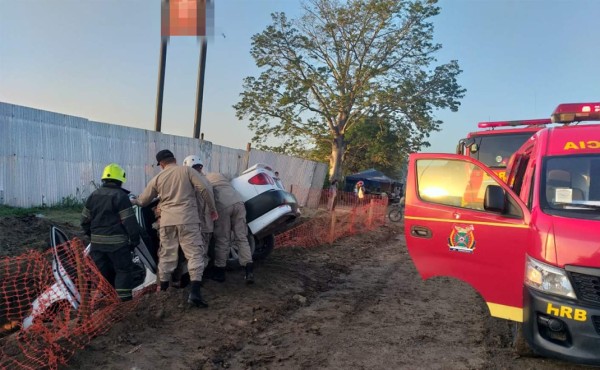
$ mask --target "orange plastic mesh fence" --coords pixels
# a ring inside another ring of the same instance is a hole
[[[388,202],[387,198],[383,198],[373,196],[366,199],[356,200],[349,197],[341,198],[341,202],[337,203],[333,211],[318,215],[303,223],[283,233],[276,236],[275,248],[279,248],[291,246],[306,247],[312,247],[322,245],[326,243],[332,243],[339,238],[362,233],[372,230],[382,225],[385,221],[386,211]],[[320,202],[320,206],[325,206],[329,202]]]
[[[108,282],[103,278],[90,258],[84,255],[84,246],[80,240],[74,239],[56,248],[60,266],[55,260],[51,249],[45,252],[31,251],[19,256],[0,259],[0,364],[1,369],[33,369],[46,368],[55,369],[61,364],[65,364],[75,351],[84,347],[94,337],[105,332],[126,314],[135,308],[138,300],[123,303],[118,298],[116,292]],[[61,294],[61,291],[70,291],[71,295]],[[28,319],[35,316],[28,326]],[[63,279],[59,276],[58,272],[63,272]],[[45,307],[37,311],[35,307]]]
[[[332,193],[326,189],[305,188],[298,186],[292,186],[292,192],[296,197],[301,207],[312,209],[324,208],[328,208],[331,204],[334,198]],[[361,200],[355,192],[348,192],[336,191],[335,202],[336,207],[348,208],[352,208],[369,204],[372,199],[381,201],[385,200],[387,205],[387,197],[381,195],[369,194],[365,194]]]
[[[91,259],[85,255],[83,242],[74,239],[56,247],[55,254],[51,249],[45,252],[31,251],[19,256],[0,258],[0,369],[32,369],[47,368],[54,369],[63,364],[78,350],[83,348],[95,337],[108,331],[113,324],[120,320],[137,306],[140,296],[152,290],[152,285],[129,302],[121,302],[112,286],[104,279]],[[308,201],[306,208],[330,210],[322,213],[276,237],[276,248],[295,246],[310,247],[331,243],[342,237],[362,233],[380,226],[385,222],[388,198],[368,195],[359,200],[355,194],[338,192],[334,204],[328,190],[314,189],[297,189]]]

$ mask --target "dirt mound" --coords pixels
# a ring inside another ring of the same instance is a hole
[[[50,230],[53,225],[57,226],[71,237],[76,236],[82,239],[83,235],[79,227],[69,223],[58,223],[37,215],[25,215],[27,216],[9,217],[4,217],[0,218],[0,257],[18,255],[29,249],[44,250],[49,247],[50,237]]]

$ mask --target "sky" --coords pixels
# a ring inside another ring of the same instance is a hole
[[[600,47],[598,43],[600,35],[600,0],[440,0],[441,14],[431,19],[435,27],[434,40],[444,46],[436,55],[438,65],[456,59],[463,71],[458,81],[467,91],[458,112],[436,111],[435,116],[444,122],[441,131],[432,134],[427,152],[453,152],[459,139],[476,130],[478,121],[547,118],[559,103],[600,101]],[[154,130],[160,44],[160,0],[0,0],[0,101],[83,117],[92,120]],[[300,0],[216,0],[214,4],[214,36],[208,39],[202,126],[205,139],[219,145],[243,149],[253,136],[245,121],[239,121],[232,106],[239,101],[244,77],[258,76],[260,72],[250,54],[252,35],[262,32],[270,23],[272,12],[284,11],[291,19],[302,15]],[[168,45],[162,123],[162,133],[193,137],[200,42],[194,37],[172,37]]]

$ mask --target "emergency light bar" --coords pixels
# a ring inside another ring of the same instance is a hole
[[[505,121],[483,122],[478,122],[478,128],[489,128],[504,127],[525,126],[544,125],[552,123],[552,119],[534,119],[530,120],[525,120]]]
[[[560,104],[551,115],[552,122],[557,123],[567,123],[583,121],[591,121],[600,120],[600,101],[595,103],[574,103]]]

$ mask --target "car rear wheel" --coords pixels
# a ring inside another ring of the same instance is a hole
[[[258,239],[251,234],[249,234],[249,240],[251,244],[254,243],[253,252],[253,260],[263,260],[267,258],[273,250],[275,243],[275,238],[273,234],[267,235],[260,239]]]

